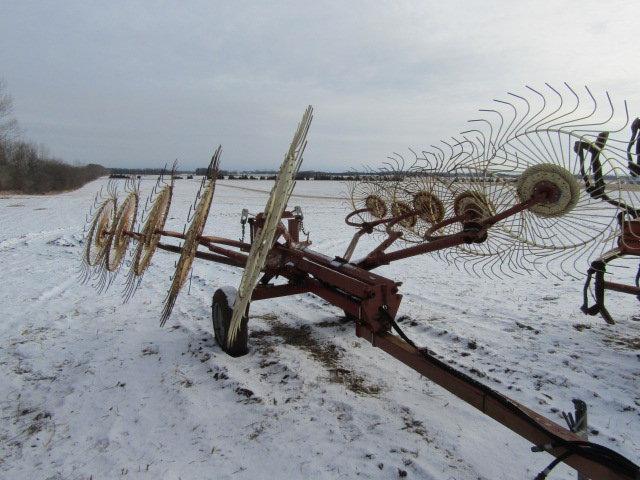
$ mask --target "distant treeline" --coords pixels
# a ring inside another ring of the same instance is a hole
[[[91,164],[84,166],[73,166],[39,153],[37,148],[32,144],[21,141],[1,141],[0,146],[0,191],[15,191],[27,193],[44,193],[76,189],[89,182],[107,173],[105,168],[99,165]]]
[[[109,168],[108,170],[111,175],[122,175],[128,177],[132,175],[157,175],[164,174],[166,175],[170,173],[170,168],[165,169],[163,168]],[[184,174],[191,173],[191,171],[185,170],[176,170],[175,173],[178,174]]]
[[[361,174],[355,173],[335,173],[311,171],[301,171],[296,176],[296,180],[358,180],[362,178]],[[232,180],[276,180],[276,172],[270,171],[263,171],[237,172],[222,170],[218,174],[218,178]],[[199,168],[195,170],[195,174],[203,176],[207,173],[207,168]]]
[[[17,122],[11,116],[11,97],[4,92],[4,84],[0,81],[0,191],[14,191],[26,193],[43,193],[75,189],[107,173],[106,169],[99,165],[73,166],[51,157],[40,148],[31,143],[17,139]]]
[[[296,180],[359,180],[360,176],[345,175],[321,172],[307,173],[300,172],[296,176]],[[222,178],[230,180],[276,180],[276,174],[271,175],[241,174],[225,174],[218,178]]]

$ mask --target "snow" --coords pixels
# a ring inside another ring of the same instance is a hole
[[[229,285],[225,285],[220,287],[220,288],[226,296],[228,304],[232,308],[235,304],[236,299],[237,295],[237,288]]]
[[[48,196],[5,196],[0,198],[0,253],[2,257],[0,332],[0,476],[13,479],[186,478],[397,478],[402,470],[412,479],[530,479],[550,462],[548,454],[530,452],[530,444],[358,337],[338,309],[309,294],[253,303],[250,312],[251,351],[246,357],[230,358],[216,345],[211,327],[210,302],[216,287],[239,285],[240,269],[196,260],[189,294],[184,290],[165,329],[157,324],[176,256],[159,250],[136,295],[124,305],[120,296],[125,269],[104,295],[78,282],[84,218],[103,179],[74,192]],[[430,347],[455,366],[561,424],[561,409],[570,410],[572,397],[587,401],[593,441],[609,446],[638,462],[640,445],[640,325],[635,297],[609,292],[608,301],[617,324],[609,327],[598,317],[586,317],[579,311],[582,284],[578,279],[549,280],[533,275],[501,280],[472,277],[426,255],[376,270],[403,283],[399,316],[404,329],[418,344]],[[343,254],[354,232],[341,221],[347,212],[342,185],[335,182],[299,182],[289,206],[301,205],[314,249],[331,256]],[[240,210],[262,211],[271,181],[219,181],[205,233],[240,238]],[[199,181],[179,180],[167,227],[181,230]],[[552,478],[575,478],[575,473],[564,465],[553,472]],[[616,270],[616,280],[630,280],[634,270]],[[353,256],[361,256],[374,241],[368,238]],[[143,189],[148,192],[154,180],[143,179]]]

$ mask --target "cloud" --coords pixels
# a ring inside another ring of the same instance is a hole
[[[304,168],[341,169],[380,162],[390,153],[411,146],[420,149],[463,130],[465,121],[492,99],[531,84],[567,82],[610,90],[640,108],[634,46],[633,5],[622,1],[607,9],[599,2],[292,2],[272,3],[156,2],[65,2],[65,6],[17,1],[6,3],[0,23],[0,72],[14,97],[16,115],[28,137],[48,145],[52,153],[70,161],[96,162],[117,166],[156,166],[178,158],[186,168],[204,164],[218,142],[225,147],[223,163],[227,168],[275,168],[281,160],[297,122],[307,103],[317,108]]]

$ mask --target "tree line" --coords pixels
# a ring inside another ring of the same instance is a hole
[[[16,120],[11,117],[12,111],[12,99],[5,91],[4,85],[0,80],[0,191],[16,191],[26,193],[44,193],[76,189],[88,182],[106,174],[107,170],[100,165],[94,164],[79,166],[70,165],[61,160],[52,157],[33,143],[20,139]]]

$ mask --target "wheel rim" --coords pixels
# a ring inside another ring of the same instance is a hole
[[[137,215],[138,197],[136,192],[132,192],[124,201],[118,210],[113,225],[113,233],[110,238],[109,244],[106,250],[106,267],[108,271],[112,272],[119,269],[131,239],[131,237],[124,232],[132,230]]]
[[[526,201],[533,195],[537,184],[542,182],[546,182],[554,186],[559,191],[559,198],[552,202],[544,202],[531,206],[529,210],[540,217],[547,218],[562,216],[570,212],[577,204],[579,200],[580,188],[576,180],[570,172],[561,166],[553,164],[539,164],[526,169],[519,178],[517,184],[517,192],[521,201]]]
[[[86,239],[86,245],[84,255],[84,260],[87,265],[91,267],[96,266],[102,261],[106,253],[106,249],[110,241],[110,234],[104,234],[113,228],[115,212],[115,199],[109,198],[102,204],[96,213],[89,232]]]

